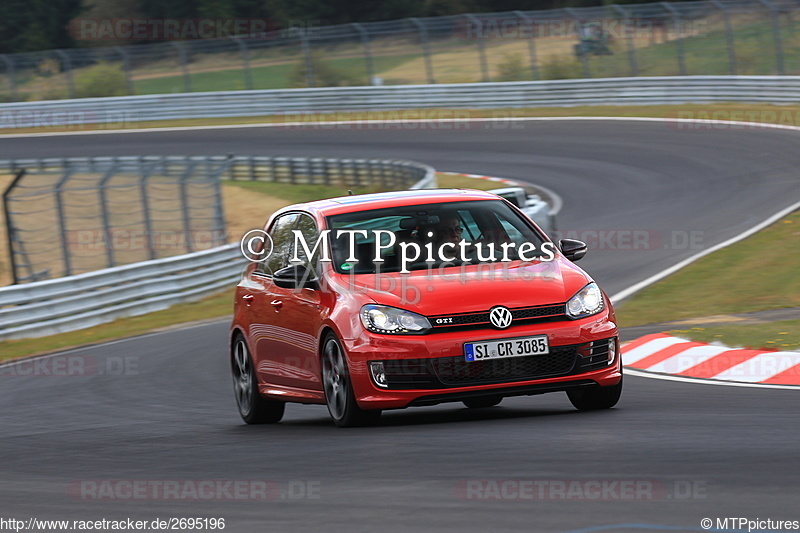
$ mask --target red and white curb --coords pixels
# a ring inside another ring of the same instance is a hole
[[[621,346],[623,364],[627,367],[658,373],[690,377],[746,383],[790,385],[800,385],[800,352],[786,352],[732,348],[707,344],[659,333],[645,336]]]

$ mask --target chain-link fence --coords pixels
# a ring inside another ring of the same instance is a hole
[[[207,250],[227,243],[228,239],[222,205],[221,181],[256,181],[284,184],[330,185],[343,188],[374,187],[381,191],[436,187],[435,171],[429,166],[409,161],[391,160],[254,156],[149,156],[14,160],[0,161],[0,175],[15,175],[3,194],[9,254],[14,283],[51,279],[148,260]]]
[[[226,230],[221,201],[220,176],[230,166],[230,159],[224,157],[200,161],[189,158],[82,158],[8,162],[9,171],[17,176],[3,195],[14,283],[61,277],[121,265],[208,249],[226,243]]]
[[[142,45],[59,50],[25,54],[0,55],[0,101],[20,101],[115,95],[359,85],[390,85],[631,76],[800,74],[800,3],[796,0],[712,0],[695,2],[661,3],[542,11],[524,11],[413,19],[322,27],[314,26],[225,38],[188,40]]]

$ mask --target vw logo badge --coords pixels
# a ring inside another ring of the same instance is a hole
[[[510,310],[503,306],[496,306],[491,309],[489,313],[489,319],[492,325],[499,329],[504,329],[510,326],[512,321],[512,315]]]

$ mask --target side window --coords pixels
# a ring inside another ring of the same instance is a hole
[[[258,266],[257,271],[271,276],[275,271],[287,266],[290,253],[294,238],[292,231],[297,220],[298,214],[294,213],[289,213],[280,217],[273,223],[272,228],[268,231],[273,243],[273,252]]]
[[[304,265],[316,274],[316,263],[319,256],[322,244],[318,248],[314,249],[317,244],[318,232],[316,224],[312,217],[306,214],[300,214],[298,220],[297,225],[295,229],[300,231],[308,247],[308,251],[313,251],[313,257],[309,258],[308,255],[301,245],[298,244],[297,257],[301,260],[300,264]],[[292,237],[292,244],[294,241],[294,237]]]

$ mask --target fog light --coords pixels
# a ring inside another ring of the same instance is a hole
[[[617,338],[616,337],[609,339],[608,346],[608,364],[611,365],[615,360],[617,349]]]
[[[383,388],[388,388],[388,383],[386,377],[384,366],[383,362],[370,362],[369,365],[372,378],[376,385]]]

